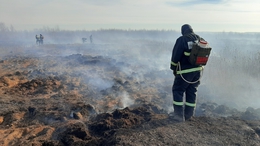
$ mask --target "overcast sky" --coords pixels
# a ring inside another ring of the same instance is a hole
[[[4,23],[8,26],[12,25],[17,30],[31,30],[39,28],[48,27],[52,28],[57,27],[61,29],[80,30],[113,29],[167,29],[175,30],[179,31],[182,24],[188,23],[193,27],[195,31],[201,31],[220,32],[224,31],[243,32],[260,32],[260,0],[0,0],[0,22]]]

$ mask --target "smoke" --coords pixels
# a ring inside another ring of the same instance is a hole
[[[134,100],[130,98],[129,94],[128,93],[124,91],[124,93],[123,91],[120,95],[119,93],[120,100],[122,104],[122,106],[123,108],[128,107],[129,107],[134,104]]]
[[[259,50],[255,49],[260,46],[256,37],[260,35],[256,33],[241,34],[239,33],[216,33],[218,34],[213,34],[208,38],[209,42],[212,42],[211,46],[213,48],[211,56],[207,65],[205,68],[204,75],[202,81],[203,87],[202,85],[203,92],[201,91],[199,96],[200,96],[204,99],[213,101],[220,104],[224,104],[229,107],[233,107],[238,109],[243,110],[250,106],[255,108],[259,108],[259,98],[260,92],[259,87],[259,81],[260,79],[258,74],[259,70],[257,63],[259,60]]]
[[[76,54],[80,54],[79,56],[89,55],[93,57],[97,56],[101,56],[107,60],[106,64],[110,64],[108,70],[100,71],[96,69],[83,67],[76,70],[70,70],[71,73],[76,72],[84,78],[85,84],[95,87],[99,91],[112,88],[115,83],[112,77],[108,75],[110,70],[116,72],[115,76],[122,74],[132,79],[144,87],[155,87],[158,91],[158,95],[165,95],[164,102],[155,104],[161,104],[167,111],[171,111],[171,107],[172,93],[171,88],[174,78],[169,68],[172,48],[180,33],[175,31],[116,30],[78,31],[74,31],[54,30],[45,28],[28,32],[28,31],[19,32],[15,31],[2,33],[0,36],[5,42],[1,41],[1,56],[10,55],[10,49],[13,53],[28,55],[33,55],[37,57],[48,56],[60,56],[64,57]],[[250,106],[257,108],[260,106],[259,103],[260,88],[259,83],[260,79],[259,72],[260,69],[258,64],[260,60],[259,50],[258,49],[260,44],[258,41],[260,37],[259,33],[229,33],[224,32],[220,33],[197,33],[202,37],[208,41],[213,49],[208,63],[205,68],[201,82],[201,84],[198,89],[198,102],[210,101],[240,109],[244,109]],[[134,98],[127,92],[120,91],[115,98],[119,98],[124,108],[134,104]],[[35,45],[35,34],[42,33],[45,37],[43,46],[39,46]],[[64,70],[68,70],[65,63],[61,60],[58,69],[61,74]],[[91,34],[93,37],[93,43],[88,42],[82,43],[81,38],[84,37],[88,38]],[[18,43],[20,51],[17,51],[17,47],[12,47]],[[103,72],[95,76],[95,71]],[[121,79],[123,83],[127,79]]]
[[[104,90],[108,88],[112,87],[113,83],[112,81],[106,80],[103,79],[97,76],[96,77],[92,77],[89,81],[88,84],[92,86],[97,88],[99,91]]]

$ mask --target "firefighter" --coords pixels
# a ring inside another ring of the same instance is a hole
[[[82,42],[85,43],[87,40],[87,38],[82,38]]]
[[[182,36],[181,36],[177,39],[173,48],[172,53],[170,68],[172,70],[175,77],[172,88],[173,100],[173,104],[174,112],[170,114],[170,118],[172,118],[177,121],[181,122],[187,120],[188,120],[194,116],[195,107],[196,105],[196,101],[197,89],[200,83],[199,79],[200,79],[201,74],[202,66],[192,65],[189,61],[189,54],[191,50],[193,43],[199,39],[200,37],[196,34],[193,31],[192,27],[188,24],[184,24],[181,28],[181,30]],[[182,99],[184,98],[184,93],[185,95],[186,100]],[[191,83],[189,82],[194,82],[195,80],[195,83]]]
[[[91,34],[90,37],[90,43],[92,43],[93,39]]]
[[[40,34],[40,44],[43,44],[43,40],[44,38],[42,34]]]
[[[40,37],[37,35],[35,36],[36,40],[36,44],[39,44],[40,40]]]

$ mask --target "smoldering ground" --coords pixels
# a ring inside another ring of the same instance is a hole
[[[34,34],[40,32],[39,30],[31,32],[6,32],[0,36],[4,38],[6,34],[5,42],[1,44],[1,58],[11,55],[21,55],[37,57],[49,56],[66,57],[84,62],[94,61],[96,65],[106,65],[110,64],[109,68],[124,74],[145,86],[152,86],[157,88],[161,95],[166,96],[160,106],[168,110],[172,110],[171,100],[172,100],[171,88],[174,78],[171,70],[169,70],[171,53],[175,41],[179,35],[179,32],[173,31],[140,31],[110,30],[88,31],[69,31],[41,30],[45,36],[44,45],[40,46],[34,45]],[[243,110],[250,106],[257,108],[259,107],[259,82],[260,78],[258,74],[259,68],[257,64],[259,61],[259,52],[256,48],[260,46],[257,40],[258,34],[223,33],[201,33],[201,36],[208,41],[213,49],[208,63],[205,67],[201,81],[201,85],[198,89],[198,103],[205,101],[209,101],[214,102]],[[56,68],[51,68],[50,73],[54,72],[62,74],[65,70],[71,74],[80,76],[86,85],[91,85],[98,92],[112,88],[115,84],[114,78],[107,74],[109,70],[90,69],[83,66],[71,71],[68,65],[71,62],[60,59],[59,64],[52,64]],[[88,42],[84,44],[81,43],[81,38],[89,35],[93,35],[93,43]],[[131,96],[127,96],[127,100],[122,100],[123,104],[129,106],[129,102],[123,101],[132,101]],[[152,80],[157,81],[156,84],[149,84],[148,80]],[[98,57],[102,57],[106,62],[102,62],[98,61]],[[129,95],[127,91],[123,91],[123,95]],[[16,44],[16,47],[10,47],[10,44]],[[42,65],[42,69],[49,67],[45,65]]]
[[[50,37],[44,33],[46,40],[43,45],[27,44],[32,38],[20,38],[18,33],[11,33],[25,42],[20,45],[15,44],[1,45],[0,62],[0,92],[1,96],[0,101],[1,106],[0,117],[0,132],[2,136],[0,140],[3,145],[108,145],[124,144],[135,145],[156,145],[175,144],[186,145],[192,143],[199,145],[215,144],[220,145],[249,145],[256,145],[259,141],[259,122],[255,121],[251,122],[248,120],[259,120],[259,109],[247,108],[245,112],[239,112],[237,109],[243,110],[242,101],[245,108],[253,105],[243,101],[243,96],[237,94],[247,91],[253,95],[257,93],[253,87],[258,87],[255,81],[259,79],[256,74],[258,68],[247,65],[251,60],[230,58],[224,49],[229,48],[231,52],[234,45],[229,45],[222,40],[224,36],[214,33],[203,34],[204,38],[212,43],[213,51],[209,63],[205,68],[198,94],[198,103],[194,120],[181,123],[177,123],[169,118],[167,112],[172,112],[172,97],[171,88],[174,77],[169,68],[172,48],[179,33],[172,31],[141,31],[99,30],[93,37],[93,43],[72,42],[82,38],[81,34],[88,35],[85,31],[77,35],[77,32],[68,32],[65,38],[60,32],[51,32],[57,36],[61,35],[62,39],[55,42],[56,37]],[[246,58],[249,52],[237,53],[232,56]],[[250,77],[242,80],[241,76]],[[240,108],[231,109],[232,105]],[[229,88],[237,91],[231,93]]]

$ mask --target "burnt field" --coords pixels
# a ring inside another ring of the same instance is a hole
[[[212,55],[209,65],[205,67],[202,84],[199,88],[196,116],[193,120],[182,123],[177,123],[169,119],[168,113],[173,111],[171,88],[174,77],[169,69],[169,63],[173,41],[143,40],[138,39],[129,41],[119,40],[112,42],[101,41],[94,43],[87,43],[61,44],[47,43],[43,45],[11,45],[1,46],[0,71],[0,145],[6,146],[11,145],[32,145],[36,146],[69,145],[186,145],[260,145],[260,110],[258,101],[259,93],[259,78],[253,68],[249,73],[241,69],[237,70],[229,67],[234,66],[230,60],[224,60],[216,54]],[[241,71],[235,75],[230,75],[237,71]],[[244,78],[244,74],[249,75]]]

